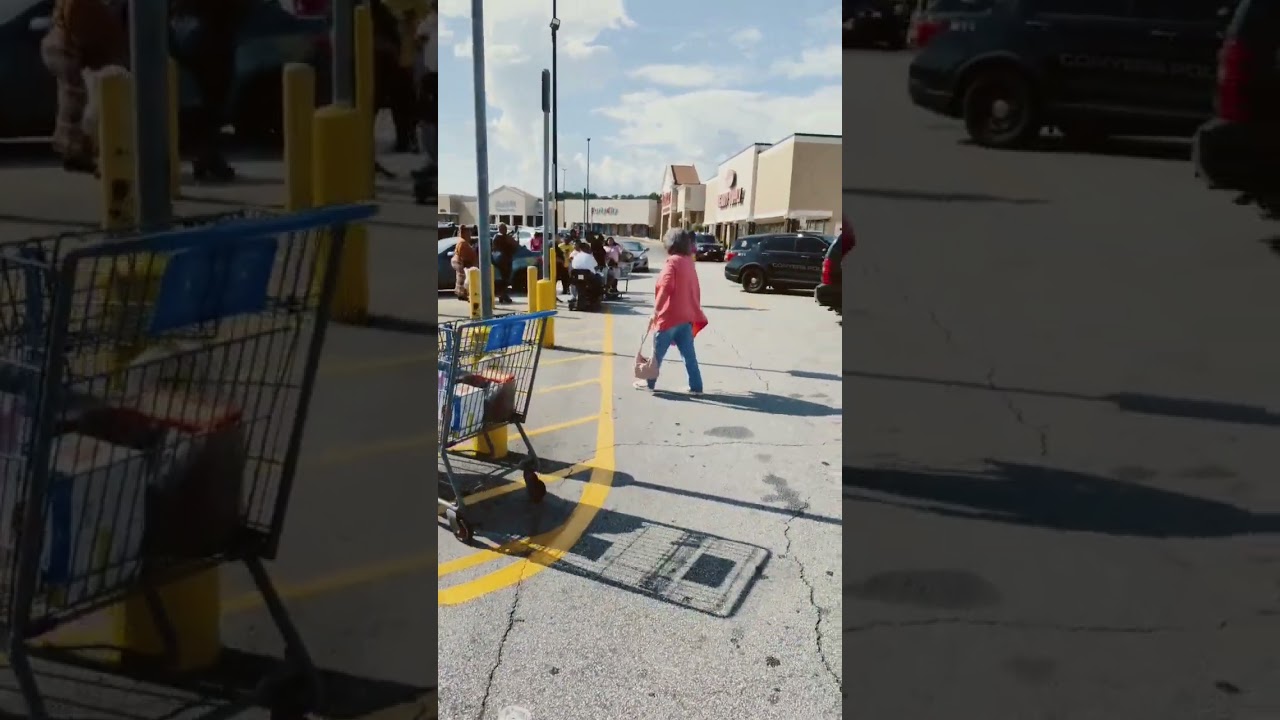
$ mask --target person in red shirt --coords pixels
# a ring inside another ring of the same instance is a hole
[[[654,362],[659,368],[668,349],[675,344],[684,360],[689,381],[688,392],[692,395],[701,395],[704,388],[695,350],[694,337],[709,323],[700,304],[700,286],[693,255],[696,247],[693,232],[676,228],[667,233],[663,243],[669,256],[658,276],[655,287],[655,305],[649,328],[654,334]],[[637,380],[633,386],[639,390],[655,390],[656,380]]]
[[[852,227],[847,216],[844,216],[842,226],[840,231],[841,253],[842,259],[851,250],[856,246],[856,238]]]

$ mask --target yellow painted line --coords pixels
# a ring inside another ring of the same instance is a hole
[[[541,394],[547,394],[555,392],[579,388],[599,384],[599,378],[591,378],[586,380],[544,388],[535,391],[534,395]]]
[[[601,417],[597,415],[592,415],[572,420],[530,430],[526,430],[526,435],[533,437],[579,426],[593,422]]]
[[[574,362],[579,362],[589,360],[594,358],[594,355],[588,354],[585,354],[572,357],[546,361],[542,361],[538,364],[543,367],[557,365]]]
[[[608,497],[614,477],[616,462],[614,443],[615,429],[613,414],[613,317],[606,312],[604,319],[603,352],[600,358],[600,411],[598,416],[595,458],[591,464],[591,474],[577,504],[564,524],[556,530],[525,542],[533,551],[530,555],[470,581],[438,590],[438,605],[445,606],[461,604],[504,588],[510,587],[543,571],[564,556],[585,533]],[[504,556],[490,549],[447,563],[438,570],[438,578],[446,575],[446,565],[455,573],[462,566],[474,566]]]
[[[526,484],[522,477],[500,486],[476,492],[463,498],[465,504],[469,505],[476,504],[523,489]],[[539,477],[544,483],[551,485],[587,468],[586,464],[580,463],[549,474],[539,473]]]
[[[345,464],[390,454],[418,449],[438,441],[438,436],[433,430],[418,435],[359,445],[347,448],[341,448],[324,453],[303,462],[307,466],[325,467]]]

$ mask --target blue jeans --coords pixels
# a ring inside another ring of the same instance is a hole
[[[693,327],[692,323],[687,323],[657,332],[654,341],[654,361],[660,367],[669,348],[674,344],[682,356],[684,360],[689,379],[689,389],[694,392],[703,392],[703,382],[696,356],[694,341]],[[654,388],[657,380],[650,380],[646,382],[650,390]]]

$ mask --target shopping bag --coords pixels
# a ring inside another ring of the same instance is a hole
[[[635,356],[634,375],[637,380],[656,380],[659,375],[659,367],[657,363],[654,359],[647,357],[643,354],[644,348],[649,336],[649,331],[647,327]]]

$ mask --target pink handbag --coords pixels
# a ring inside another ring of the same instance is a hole
[[[644,355],[644,351],[645,345],[649,336],[649,327],[646,330],[636,354],[635,358],[634,373],[636,379],[645,381],[658,379],[659,374],[659,367],[655,360]]]

